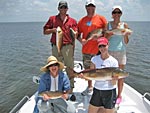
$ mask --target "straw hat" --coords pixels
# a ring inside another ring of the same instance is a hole
[[[61,70],[65,68],[64,64],[63,63],[58,61],[56,57],[52,56],[50,56],[49,58],[48,56],[47,63],[45,66],[41,67],[41,69],[40,70],[44,72],[47,72],[48,70],[48,68],[47,67],[53,64],[58,63],[59,65],[59,69]]]

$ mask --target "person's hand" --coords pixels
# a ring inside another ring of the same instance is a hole
[[[53,28],[52,30],[55,34],[57,32],[57,28]]]
[[[115,34],[111,31],[107,30],[105,33],[106,37],[112,38],[110,37],[113,35]]]
[[[128,36],[132,34],[130,32],[126,32],[125,31],[124,36]]]
[[[111,31],[107,31],[109,32],[105,32],[110,36],[114,35],[115,34]]]
[[[62,96],[62,98],[66,100],[67,98],[68,100],[68,94],[66,93],[65,92]]]
[[[82,79],[88,80],[90,80],[86,78],[83,73],[81,73],[77,76]]]
[[[50,99],[51,97],[46,94],[43,94],[43,100],[45,100],[45,101]]]
[[[91,36],[91,40],[97,40],[97,39],[99,35],[98,34],[94,34]]]
[[[116,75],[112,75],[112,79],[114,80],[118,80],[120,78]]]
[[[81,73],[77,76],[80,78],[84,79],[84,77],[83,73]]]
[[[87,41],[86,39],[82,39],[82,45],[84,45],[88,42]]]

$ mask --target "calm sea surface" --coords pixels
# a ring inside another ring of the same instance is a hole
[[[42,33],[42,28],[45,23],[39,22],[32,23],[0,23],[0,92],[1,90],[0,99],[0,113],[8,113],[12,108],[14,106],[26,95],[30,96],[36,91],[37,87],[32,81],[32,77],[36,75],[40,75],[40,70],[39,72],[40,67],[44,65],[46,61],[47,57],[51,55],[51,49],[49,41],[49,36],[44,36]],[[150,22],[128,22],[129,26],[134,32],[130,37],[130,41],[127,46],[127,55],[128,59],[127,62],[126,69],[131,75],[126,79],[126,83],[127,83],[143,94],[145,92],[150,92],[150,49]],[[81,47],[80,43],[76,40],[75,56],[75,60],[82,60]]]

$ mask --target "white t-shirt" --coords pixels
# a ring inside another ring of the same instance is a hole
[[[91,60],[94,65],[95,63],[96,69],[98,69],[108,67],[118,67],[118,62],[114,57],[110,56],[108,56],[110,57],[104,60],[102,60],[100,55],[97,55],[93,57],[92,58]],[[116,88],[116,85],[113,85],[111,81],[95,81],[94,87],[97,89],[102,90],[110,90]]]
[[[55,77],[51,76],[51,91],[58,91],[58,76],[54,78]]]

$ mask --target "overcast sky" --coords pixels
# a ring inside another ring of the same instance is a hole
[[[48,20],[49,16],[54,15],[58,13],[57,7],[60,0],[0,0],[0,22],[33,22],[40,21],[44,22]],[[114,5],[120,5],[123,9],[123,13],[122,20],[127,21],[150,21],[150,13],[149,15],[150,7],[150,0],[95,0],[96,4],[96,12],[106,17],[108,19],[106,20],[111,20],[111,10]],[[80,18],[86,15],[85,8],[85,4],[86,0],[65,0],[68,1],[69,6],[69,10],[68,11],[69,15],[78,20]]]

